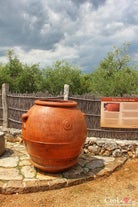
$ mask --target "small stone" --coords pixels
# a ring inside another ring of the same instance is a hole
[[[85,166],[84,171],[86,171],[87,174],[89,172],[89,168],[86,168]]]
[[[23,155],[21,156],[20,157],[20,161],[25,160],[30,160],[30,156],[28,155]]]
[[[11,168],[7,169],[8,168],[4,169],[6,168],[0,168],[0,180],[22,180],[23,178],[23,176],[19,174],[19,170],[15,168]]]
[[[67,180],[65,179],[54,179],[56,180],[49,181],[49,188],[50,190],[54,189],[58,189],[66,186],[67,184]]]
[[[17,157],[3,157],[3,159],[0,159],[0,167],[16,167],[18,164],[19,158]]]
[[[35,169],[31,166],[23,166],[21,169],[21,173],[23,174],[25,178],[34,178],[36,174],[36,173]]]
[[[137,146],[135,153],[135,157],[138,157],[138,148]]]
[[[23,142],[22,138],[20,137],[22,136],[16,136],[15,141],[21,143]]]
[[[103,168],[104,166],[104,160],[102,159],[97,159],[93,160],[86,164],[86,168],[90,168],[88,169],[93,170],[97,168]]]
[[[87,154],[88,153],[88,149],[84,148],[86,149],[83,149],[84,154]]]
[[[113,157],[121,157],[123,154],[121,150],[119,149],[117,149],[112,152]]]
[[[27,159],[23,159],[25,160],[21,160],[19,163],[19,166],[30,166],[31,164],[31,162]]]
[[[128,151],[127,153],[129,157],[133,157],[133,155],[132,151]]]
[[[134,145],[130,144],[128,146],[128,150],[133,150],[134,149]]]
[[[100,148],[95,144],[93,145],[88,147],[88,151],[94,153],[96,155],[98,155],[100,151]]]
[[[106,150],[101,154],[104,156],[109,156],[113,153],[111,151],[107,150]]]
[[[48,181],[56,179],[60,177],[62,177],[61,174],[58,173],[54,174],[50,173],[50,174],[46,172],[40,171],[42,170],[37,169],[37,173],[36,178],[41,181],[41,180],[45,180]]]
[[[96,137],[89,137],[88,139],[87,137],[87,141],[89,144],[93,144],[96,143],[97,139]]]
[[[86,163],[86,160],[81,158],[79,158],[78,163],[81,167],[84,167]]]
[[[89,143],[89,145],[91,145],[95,144],[95,141],[91,140],[87,143]]]
[[[17,181],[15,182],[14,180],[10,180],[12,181],[9,181],[3,185],[2,192],[2,193],[7,194],[19,193],[23,193],[23,186],[22,181]]]
[[[104,159],[104,164],[106,164],[114,161],[116,159],[113,157],[102,157],[103,161]]]
[[[106,142],[104,146],[104,148],[110,151],[116,149],[117,147],[117,143],[115,142]]]
[[[11,135],[7,135],[9,134],[5,135],[5,139],[9,142],[15,143],[13,142],[15,142],[15,138]]]
[[[104,147],[105,143],[106,142],[102,140],[98,140],[97,143],[98,146],[103,147]]]
[[[84,176],[86,172],[81,166],[77,165],[67,171],[64,172],[63,175],[65,178],[78,178],[83,176],[83,174]]]

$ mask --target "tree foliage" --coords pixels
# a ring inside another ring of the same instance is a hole
[[[44,85],[44,89],[49,91],[52,95],[57,95],[61,93],[59,92],[63,92],[64,84],[69,84],[70,86],[70,93],[75,94],[81,94],[81,72],[79,68],[71,65],[65,61],[57,61],[50,67],[48,67],[44,70],[43,71]]]
[[[15,92],[26,93],[26,92],[30,93],[34,92],[41,91],[42,74],[40,69],[39,66],[40,65],[35,64],[31,66],[29,66],[20,62],[20,61],[16,55],[13,50],[9,50],[7,55],[8,61],[6,65],[5,66],[3,65],[0,66],[0,82],[1,84],[6,82],[7,84],[8,82],[9,86],[11,92]]]
[[[49,91],[48,92],[53,95],[58,95],[62,92],[63,93],[64,84],[70,84],[70,94],[84,94],[89,93],[97,95],[106,96],[122,96],[125,94],[135,94],[138,87],[138,74],[137,65],[135,68],[131,63],[131,59],[128,53],[129,44],[123,44],[121,48],[114,47],[113,51],[109,52],[105,58],[101,61],[97,69],[93,72],[89,74],[82,73],[79,67],[71,64],[65,61],[56,61],[52,66],[48,66],[40,70],[40,65],[36,64],[31,65],[23,64],[16,55],[13,50],[8,50],[7,56],[8,62],[5,64],[0,63],[0,84],[5,83],[9,83],[10,92],[29,93],[42,91],[41,92]]]
[[[129,44],[125,44],[119,49],[115,47],[114,48],[113,52],[109,52],[106,58],[100,62],[98,69],[93,73],[90,76],[90,85],[89,90],[95,94],[106,96],[122,96],[125,94],[129,94],[131,95],[135,90],[138,85],[138,81],[137,77],[136,72],[130,63],[130,56],[128,56],[127,51]]]

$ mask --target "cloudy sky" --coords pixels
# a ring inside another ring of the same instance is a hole
[[[113,46],[120,47],[125,42],[129,42],[131,45],[130,50],[130,54],[136,62],[138,58],[138,0],[0,0],[0,62],[4,62],[6,59],[6,54],[9,49],[13,49],[21,61],[29,64],[38,63],[43,67],[51,64],[57,60],[61,60],[63,59],[80,66],[81,70],[85,72],[89,72],[93,71],[102,59],[106,56],[108,52],[113,50]]]

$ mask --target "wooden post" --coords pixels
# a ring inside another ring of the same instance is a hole
[[[8,128],[8,109],[7,98],[7,94],[9,90],[9,85],[5,83],[3,84],[2,85],[2,101],[3,115],[3,128]]]
[[[64,86],[64,100],[68,100],[69,96],[69,86],[70,85],[66,84]]]

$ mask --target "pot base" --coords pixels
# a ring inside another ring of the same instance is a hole
[[[36,159],[32,157],[30,157],[30,160],[33,166],[45,172],[51,173],[55,173],[62,172],[69,169],[70,168],[76,165],[77,164],[77,160],[79,159],[76,158],[71,161],[72,160],[58,160],[52,161],[52,164],[50,164],[49,160],[45,160],[45,165],[43,165],[34,161]],[[58,164],[57,166],[57,163],[60,163],[60,165]]]

